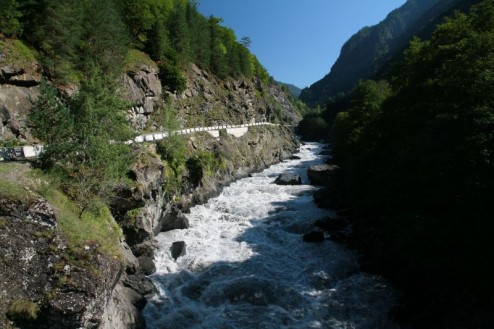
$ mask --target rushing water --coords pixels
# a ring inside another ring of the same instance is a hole
[[[302,147],[298,155],[302,160],[291,160],[273,166],[262,172],[236,182],[223,190],[222,194],[203,205],[194,207],[188,217],[191,227],[187,230],[176,230],[160,234],[157,239],[160,247],[155,256],[157,271],[152,278],[159,291],[158,295],[149,301],[144,311],[149,328],[336,328],[340,329],[361,328],[396,328],[386,320],[386,314],[393,302],[393,293],[382,279],[359,271],[355,255],[341,246],[328,240],[323,243],[310,244],[302,242],[302,234],[309,231],[314,220],[330,215],[329,211],[317,208],[312,201],[313,186],[308,185],[306,171],[309,165],[322,162],[319,144],[307,144]],[[302,176],[304,186],[281,186],[272,184],[276,177],[282,172],[293,172]],[[185,241],[187,254],[175,260],[171,257],[170,246],[175,241]]]

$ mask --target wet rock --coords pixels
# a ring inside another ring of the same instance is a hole
[[[146,329],[145,320],[140,311],[144,307],[147,302],[145,298],[132,289],[124,286],[119,282],[114,289],[109,302],[102,317],[102,322],[98,329]]]
[[[320,165],[311,165],[307,171],[308,177],[312,184],[317,185],[328,185],[330,179],[331,174],[339,168],[338,166],[332,165],[322,164],[318,164]]]
[[[178,258],[185,255],[186,253],[186,245],[184,241],[175,241],[170,248],[170,253],[171,251],[172,258],[176,260]]]
[[[294,155],[290,157],[290,160],[300,160],[301,158],[301,157]]]
[[[324,241],[324,232],[320,231],[312,231],[303,235],[303,240],[304,242],[315,243],[319,243]]]
[[[150,296],[156,293],[156,288],[150,279],[145,276],[141,275],[127,275],[123,280],[123,285],[135,291],[143,296]]]
[[[278,185],[300,185],[302,182],[301,177],[298,175],[290,173],[283,173],[278,176],[274,183]]]
[[[190,226],[189,222],[187,218],[178,208],[174,207],[166,214],[166,215],[162,225],[161,231],[164,232],[176,229],[186,229],[190,227]]]
[[[136,273],[139,267],[139,262],[135,255],[132,252],[130,248],[127,244],[128,243],[122,242],[121,245],[122,254],[125,260],[126,268],[126,273],[131,274],[132,274]]]
[[[156,268],[152,258],[150,257],[142,256],[138,258],[139,264],[139,272],[145,275],[150,275],[156,272]]]

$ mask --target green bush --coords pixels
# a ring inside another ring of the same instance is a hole
[[[159,73],[158,75],[161,82],[165,89],[173,93],[181,93],[186,89],[186,85],[187,81],[183,75],[179,66],[167,63],[163,63],[159,65]]]
[[[307,115],[299,124],[298,128],[298,132],[303,140],[312,141],[318,141],[323,140],[328,138],[329,132],[329,125],[321,116],[317,115]]]
[[[188,159],[186,163],[187,168],[189,172],[190,181],[197,186],[201,181],[204,175],[210,176],[221,167],[221,162],[217,158],[214,153],[207,151],[200,151]]]
[[[39,306],[35,303],[31,301],[26,299],[21,298],[13,301],[9,307],[7,311],[7,316],[14,321],[24,322],[25,321],[33,321],[37,319],[39,315],[40,311]]]

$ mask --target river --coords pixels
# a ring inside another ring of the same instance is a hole
[[[150,299],[144,311],[148,328],[210,328],[214,329],[253,328],[330,328],[340,329],[363,328],[397,328],[387,318],[386,314],[395,301],[395,294],[383,279],[377,276],[359,272],[356,254],[329,240],[314,244],[302,242],[302,234],[308,232],[316,219],[334,215],[331,211],[320,209],[312,201],[313,186],[309,185],[306,171],[309,165],[323,162],[320,144],[304,144],[297,155],[301,159],[282,162],[248,178],[242,179],[225,188],[219,196],[212,199],[206,204],[194,207],[187,216],[191,227],[186,230],[175,230],[160,234],[157,238],[159,248],[155,253],[156,273],[151,276],[160,293]],[[303,185],[295,186],[281,186],[272,184],[276,177],[283,172],[297,173],[302,177]],[[174,260],[169,249],[174,241],[186,241],[186,254]]]

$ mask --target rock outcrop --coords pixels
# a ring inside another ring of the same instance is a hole
[[[2,276],[0,283],[0,309],[9,311],[0,313],[0,323],[7,323],[12,327],[51,329],[76,328],[98,328],[102,322],[103,311],[118,279],[121,268],[121,263],[99,251],[98,247],[90,242],[76,250],[71,247],[56,228],[58,222],[52,207],[45,199],[33,196],[21,199],[0,199],[0,272]],[[91,266],[84,266],[85,262],[90,262]]]
[[[125,97],[131,102],[131,107],[128,112],[128,117],[133,129],[140,130],[146,129],[151,124],[150,119],[151,114],[160,106],[162,105],[162,86],[158,76],[158,71],[156,67],[145,65],[141,65],[137,68],[129,71],[123,76],[124,90]]]
[[[26,118],[31,106],[31,101],[37,98],[38,88],[41,78],[40,68],[36,62],[21,63],[24,65],[16,63],[16,59],[11,57],[16,56],[7,51],[0,49],[0,141],[11,142],[9,141],[31,142],[32,138],[27,127]]]
[[[250,80],[243,78],[237,80],[230,78],[220,80],[210,73],[192,64],[190,69],[186,71],[187,81],[187,89],[179,95],[172,95],[179,110],[180,117],[191,127],[196,126],[213,126],[219,124],[239,124],[263,121],[280,121],[288,123],[294,123],[300,120],[300,116],[291,104],[279,85],[273,83],[268,86],[263,85],[258,79]]]
[[[298,175],[290,173],[281,173],[274,182],[275,184],[280,185],[300,185],[302,182],[301,177]]]
[[[129,171],[129,178],[135,182],[132,188],[123,188],[114,193],[112,212],[126,237],[122,245],[123,263],[108,255],[89,242],[70,257],[91,259],[91,266],[78,266],[66,261],[70,247],[57,228],[57,219],[46,200],[0,201],[0,271],[2,278],[0,285],[0,322],[24,328],[145,328],[145,323],[139,311],[146,305],[146,298],[155,293],[155,287],[146,276],[154,272],[153,255],[153,238],[162,231],[188,228],[188,221],[184,215],[192,205],[203,203],[220,192],[223,186],[291,156],[299,148],[291,128],[276,125],[251,127],[242,137],[234,137],[222,130],[217,139],[204,132],[188,135],[185,142],[188,152],[209,152],[221,160],[221,166],[213,171],[202,170],[197,178],[191,179],[192,173],[186,171],[178,186],[170,187],[169,166],[158,157],[155,144],[142,145],[135,148],[138,158]],[[161,130],[158,110],[162,109],[165,97],[172,103],[183,126],[188,127],[222,124],[236,124],[273,119],[278,122],[293,124],[300,119],[281,89],[275,84],[267,86],[255,79],[219,79],[193,65],[185,73],[188,88],[181,94],[164,94],[156,67],[147,63],[130,70],[122,77],[124,95],[131,105],[127,115],[133,130]],[[27,143],[36,142],[30,134],[27,119],[32,103],[38,96],[41,77],[39,66],[33,61],[14,66],[0,48],[0,142]],[[34,312],[36,318],[27,319],[15,314],[6,319],[7,311],[16,301]]]
[[[316,165],[311,165],[307,171],[308,177],[312,184],[317,185],[328,185],[331,179],[332,174],[340,168],[334,165],[322,164]]]

